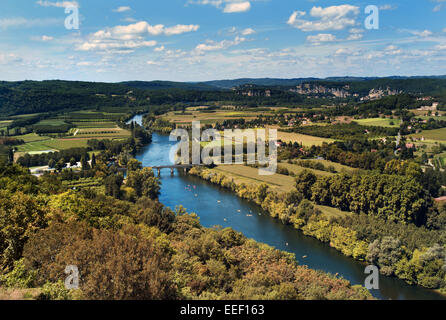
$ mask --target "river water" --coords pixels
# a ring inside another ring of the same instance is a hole
[[[365,265],[341,254],[340,252],[315,239],[305,236],[299,231],[290,226],[285,226],[277,220],[272,219],[258,206],[248,201],[239,198],[229,191],[195,177],[176,172],[172,177],[169,168],[161,172],[161,181],[162,185],[160,199],[163,204],[173,209],[180,204],[190,212],[196,213],[200,218],[201,224],[205,227],[219,226],[230,227],[259,242],[265,243],[281,250],[294,253],[298,262],[311,268],[339,275],[348,280],[353,284],[363,284],[366,276],[364,273]],[[407,300],[422,299],[443,299],[443,297],[435,292],[416,286],[410,286],[403,281],[395,278],[380,276],[380,290],[370,290],[374,297],[381,299]],[[153,133],[153,143],[144,148],[136,157],[146,167],[171,164],[172,151],[177,142],[170,142],[169,137]],[[141,116],[135,116],[132,120],[141,123]]]

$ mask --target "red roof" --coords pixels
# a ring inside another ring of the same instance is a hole
[[[435,201],[439,202],[446,201],[446,196],[442,196],[444,197],[436,198]]]

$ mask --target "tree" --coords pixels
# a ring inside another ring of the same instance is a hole
[[[127,168],[128,172],[133,171],[141,170],[142,168],[142,163],[139,161],[133,158],[129,160],[127,164]]]
[[[117,199],[120,199],[122,194],[121,191],[121,187],[123,183],[123,177],[120,175],[114,175],[114,174],[109,176],[104,179],[105,189],[105,194],[109,196],[111,196]]]
[[[62,171],[62,170],[65,166],[66,165],[64,160],[63,158],[61,159],[56,163],[55,168],[58,171]]]
[[[50,159],[48,163],[48,167],[51,169],[55,168],[56,164],[56,161],[54,159]]]
[[[147,196],[151,199],[157,199],[160,193],[160,184],[159,179],[155,177],[153,171],[149,168],[143,168],[142,170],[130,171],[128,174],[126,185],[134,189],[139,197]]]
[[[93,153],[91,159],[91,166],[92,168],[96,167],[96,158],[95,153]]]
[[[28,266],[39,271],[40,277],[40,283],[47,281],[56,282],[65,279],[64,271],[66,266],[72,264],[77,266],[81,275],[80,288],[83,299],[106,300],[122,300],[131,299],[154,300],[165,300],[177,298],[177,289],[170,276],[170,253],[157,243],[153,235],[146,234],[139,228],[135,226],[125,226],[121,231],[89,229],[84,225],[77,223],[66,225],[55,223],[48,228],[40,231],[30,240],[25,253],[25,258]]]
[[[404,253],[401,245],[401,241],[390,236],[386,236],[381,241],[377,240],[370,244],[367,257],[367,260],[371,263],[379,266],[381,273],[389,276],[394,274],[396,264],[402,259]]]
[[[19,259],[22,254],[23,246],[31,235],[37,230],[46,226],[45,212],[41,203],[35,200],[32,196],[26,195],[21,192],[11,193],[0,189],[0,267],[4,270],[12,267],[14,261]]]
[[[77,163],[76,159],[73,157],[71,158],[69,164],[70,162],[70,166],[75,166]]]
[[[305,169],[305,170],[298,174],[295,180],[295,186],[298,192],[302,193],[306,199],[311,199],[312,194],[311,191],[311,187],[316,183],[317,179],[316,175],[310,171]]]
[[[87,157],[86,156],[82,156],[81,159],[81,166],[83,171],[89,170],[90,168],[90,166],[87,160]]]

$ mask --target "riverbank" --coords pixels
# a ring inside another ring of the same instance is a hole
[[[304,199],[298,199],[299,205],[295,206],[296,200],[290,192],[282,192],[276,186],[270,187],[263,182],[245,177],[241,180],[238,175],[230,173],[231,169],[225,168],[224,173],[217,167],[213,169],[193,168],[190,174],[227,189],[234,193],[239,197],[253,202],[261,206],[272,218],[280,220],[284,224],[292,225],[296,229],[302,231],[306,236],[310,236],[336,249],[346,256],[364,263],[370,256],[369,247],[373,241],[364,240],[355,229],[345,225],[345,220],[357,219],[358,215],[343,212],[333,208],[320,207]],[[416,262],[417,257],[428,249],[416,249],[412,251],[403,252],[407,257],[402,254],[394,270],[389,274],[387,268],[380,266],[385,275],[395,276],[411,285],[417,284],[422,287],[425,282],[413,281],[423,279],[424,275],[420,270],[412,278],[408,278],[404,272]],[[441,293],[443,299],[445,294],[440,290],[434,290]],[[329,214],[331,210],[336,210],[335,214]],[[371,218],[363,215],[362,220]],[[409,233],[415,229],[408,230],[402,230]],[[394,230],[394,234],[398,234],[400,230]],[[429,286],[423,286],[431,289],[436,289]],[[361,222],[367,224],[367,220]]]

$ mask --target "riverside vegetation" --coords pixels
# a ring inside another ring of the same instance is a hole
[[[297,264],[293,255],[256,242],[229,228],[206,229],[201,226],[198,217],[180,207],[173,211],[163,206],[158,200],[160,182],[149,168],[141,169],[141,165],[135,160],[130,160],[128,177],[126,181],[111,167],[107,166],[102,155],[98,155],[95,164],[78,174],[65,170],[60,173],[48,173],[39,179],[29,174],[28,170],[16,164],[0,165],[0,275],[1,291],[3,295],[12,290],[24,293],[22,298],[53,299],[371,299],[371,295],[362,287],[350,285],[347,281]],[[66,290],[63,283],[65,277],[64,268],[71,263],[77,265],[81,275],[79,290]],[[72,181],[83,181],[83,177],[96,181],[96,188],[80,183],[74,191],[66,184]]]
[[[306,169],[296,176],[294,190],[287,193],[274,191],[265,183],[236,184],[233,178],[206,168],[192,168],[190,173],[235,192],[239,197],[250,200],[261,206],[271,216],[302,231],[306,235],[314,237],[321,241],[329,244],[344,254],[360,261],[368,262],[379,266],[381,273],[390,276],[394,275],[410,283],[446,292],[446,235],[444,231],[446,224],[446,205],[433,205],[431,198],[415,178],[406,176],[374,174],[344,174],[333,176],[317,176]],[[335,217],[324,214],[316,207],[314,203],[334,207],[355,213]]]

